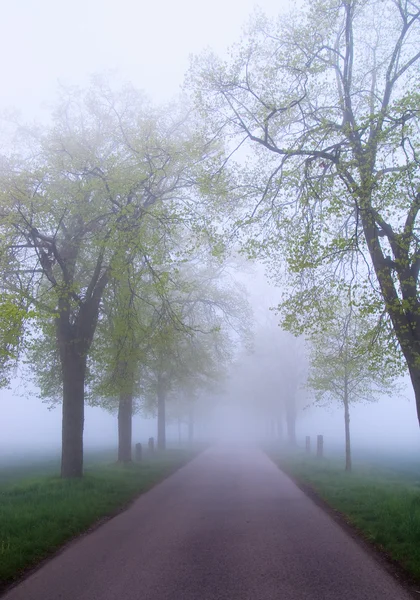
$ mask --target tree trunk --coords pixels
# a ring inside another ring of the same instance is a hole
[[[166,395],[161,381],[158,378],[157,401],[157,446],[160,451],[166,449]]]
[[[416,407],[417,411],[417,416],[420,426],[420,368],[416,365],[411,367],[409,366],[409,372],[415,396]]]
[[[352,469],[351,451],[350,428],[350,415],[349,410],[348,387],[348,379],[345,375],[344,390],[344,395],[343,399],[344,403],[344,409],[345,431],[345,470],[349,473]]]
[[[98,270],[98,278],[91,292],[90,298],[80,306],[76,316],[72,315],[70,307],[70,297],[65,294],[58,299],[58,314],[55,323],[57,347],[59,352],[62,372],[63,390],[62,431],[62,446],[61,477],[66,478],[83,477],[83,440],[84,418],[84,390],[86,371],[87,357],[93,338],[96,329],[101,297],[108,280],[108,272],[104,272],[100,278]]]
[[[192,404],[191,404],[189,408],[188,423],[188,438],[190,446],[193,443],[194,439],[194,408]]]
[[[121,393],[119,398],[118,419],[118,462],[127,463],[132,462],[132,423],[133,401],[132,393]]]
[[[396,257],[396,261],[399,265],[398,281],[402,292],[402,302],[399,296],[396,282],[394,281],[392,267],[380,246],[378,229],[371,211],[371,193],[360,197],[362,210],[360,212],[364,234],[387,312],[390,317],[396,337],[399,343],[407,364],[415,396],[417,416],[420,426],[420,370],[419,366],[420,348],[420,306],[417,293],[416,278],[412,276],[417,262],[414,262],[410,268],[410,245],[404,241],[401,245],[402,238],[396,245],[400,256]],[[369,185],[373,187],[373,180],[370,173],[362,183],[362,187],[369,190]],[[359,160],[363,165],[366,160],[365,156],[360,156]]]
[[[77,346],[71,342],[66,345],[66,351],[62,359],[63,391],[62,420],[62,443],[61,478],[72,478],[83,477],[83,441],[84,419],[84,387],[86,368],[86,356],[78,352]]]
[[[286,413],[286,422],[288,439],[288,443],[292,446],[296,446],[296,410],[294,397],[289,397],[286,401],[286,407],[285,405]]]

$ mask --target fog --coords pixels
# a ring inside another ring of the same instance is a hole
[[[238,355],[219,394],[205,395],[199,399],[195,426],[195,439],[208,443],[220,442],[239,443],[273,442],[280,443],[285,440],[284,422],[282,437],[273,437],[267,424],[271,413],[267,413],[266,406],[281,405],[288,393],[288,374],[280,368],[295,341],[290,334],[284,334],[278,325],[278,318],[269,308],[276,305],[279,290],[267,283],[262,267],[253,265],[252,273],[242,273],[239,278],[247,287],[253,311],[255,336],[268,333],[276,345],[278,351],[266,353],[254,338],[254,348]],[[395,453],[411,454],[420,451],[420,441],[413,394],[409,381],[404,378],[398,395],[391,397],[384,396],[378,402],[354,404],[351,408],[351,430],[353,451],[356,458],[360,452],[379,458]],[[0,451],[3,457],[31,456],[59,450],[61,441],[61,406],[51,408],[36,397],[36,389],[28,387],[28,383],[14,380],[11,390],[1,390],[2,418],[0,433]],[[317,434],[323,434],[326,453],[344,453],[344,424],[341,404],[337,403],[324,408],[312,405],[310,393],[300,385],[298,392],[296,434],[298,446],[304,447],[305,436],[310,435],[314,445]],[[100,408],[87,406],[85,417],[85,447],[89,449],[105,447],[117,447],[117,414],[111,414]],[[156,437],[156,419],[135,415],[133,419],[133,442],[146,443],[150,436]],[[186,443],[188,438],[187,423],[168,422],[167,437],[170,444]]]
[[[191,55],[209,47],[221,53],[237,39],[243,26],[256,5],[252,0],[231,0],[227,2],[220,0],[210,3],[198,3],[191,0],[150,2],[139,2],[128,0],[116,3],[111,0],[76,0],[69,8],[52,0],[21,0],[3,5],[0,41],[2,93],[0,103],[3,108],[20,108],[26,115],[39,116],[43,108],[52,103],[57,91],[57,83],[72,85],[85,85],[92,74],[113,71],[143,90],[158,102],[166,101],[179,92]],[[276,15],[279,10],[279,2],[264,0],[257,3],[267,14]],[[15,36],[19,31],[19,43]]]
[[[123,80],[128,80],[159,102],[168,100],[180,91],[190,55],[209,47],[224,55],[228,46],[237,40],[242,27],[255,7],[253,0],[216,0],[206,3],[187,0],[176,2],[138,2],[134,0],[77,0],[67,5],[53,0],[20,0],[3,4],[0,29],[1,85],[0,109],[19,109],[25,118],[43,119],[54,102],[58,84],[85,85],[92,74],[113,71]],[[267,283],[262,266],[255,263],[252,273],[239,274],[238,278],[247,288],[253,313],[253,331],[256,339],[254,351],[240,351],[220,392],[200,399],[195,429],[196,437],[208,441],[224,440],[244,442],[270,438],[265,405],[280,402],[288,393],[288,374],[281,369],[293,343],[278,327],[278,316],[268,310],[279,302],[279,290]],[[18,378],[12,382],[11,390],[1,390],[0,452],[4,455],[58,449],[61,437],[61,406],[51,409],[36,397],[36,390]],[[420,448],[420,437],[410,381],[404,379],[400,396],[385,397],[378,402],[354,405],[351,409],[351,426],[353,447],[382,453],[394,449],[417,452]],[[323,408],[312,406],[307,392],[299,388],[300,399],[297,406],[296,435],[298,445],[303,445],[305,436],[325,435],[325,448],[340,448],[344,438],[343,416],[339,405]],[[85,447],[115,446],[117,442],[117,417],[97,407],[87,406],[85,418]],[[156,435],[156,419],[135,415],[133,423],[133,443]],[[270,367],[263,358],[264,348],[260,338],[262,333],[270,335],[278,350],[270,354]],[[257,4],[271,16],[287,5],[274,0],[262,0]],[[179,440],[179,426],[175,423],[168,423],[168,440],[175,445]],[[181,442],[187,440],[187,425],[181,423]],[[302,361],[297,354],[292,368]],[[242,384],[246,373],[246,391]]]

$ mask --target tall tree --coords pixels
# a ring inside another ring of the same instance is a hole
[[[1,274],[3,288],[20,294],[22,289],[35,308],[46,335],[54,334],[61,372],[62,394],[62,459],[61,472],[63,477],[81,477],[83,470],[84,392],[88,357],[98,321],[104,290],[128,252],[135,252],[151,222],[166,226],[188,214],[190,221],[198,196],[190,193],[194,184],[190,166],[199,160],[200,141],[191,137],[184,126],[185,118],[176,123],[177,111],[166,114],[150,108],[142,96],[130,88],[114,94],[104,83],[96,82],[88,91],[71,90],[63,95],[49,128],[32,130],[21,128],[17,137],[20,147],[2,159],[0,228],[2,243],[1,264],[8,265]]]
[[[380,314],[385,310],[407,365],[416,397],[417,413],[420,419],[420,308],[419,293],[420,253],[418,220],[420,207],[419,126],[420,5],[404,0],[367,1],[351,0],[314,0],[272,23],[261,14],[253,20],[241,44],[235,47],[227,63],[209,54],[196,61],[189,76],[198,102],[214,131],[223,132],[238,140],[235,144],[249,143],[257,150],[254,165],[250,161],[231,187],[247,201],[241,204],[237,225],[259,226],[258,234],[251,232],[250,252],[260,254],[270,261],[276,247],[287,261],[291,271],[301,274],[326,267],[335,272],[343,262],[350,263],[365,290],[363,301],[366,307]]]

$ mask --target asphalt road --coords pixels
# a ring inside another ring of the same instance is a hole
[[[4,596],[8,600],[331,600],[408,600],[409,596],[381,567],[377,562],[334,521],[308,498],[259,450],[218,447],[207,451],[136,501],[130,509],[111,520],[90,534],[71,544],[60,554]]]

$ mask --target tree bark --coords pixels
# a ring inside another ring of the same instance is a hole
[[[121,393],[119,398],[118,419],[118,462],[127,463],[132,462],[132,423],[133,401],[133,397],[132,393]]]
[[[104,274],[88,301],[81,305],[74,323],[71,314],[69,296],[60,297],[58,305],[59,314],[55,322],[57,346],[59,351],[63,384],[62,434],[61,478],[77,478],[83,476],[83,441],[84,419],[84,389],[86,373],[87,356],[92,342],[97,323],[100,299],[107,280],[108,275]]]
[[[160,451],[166,449],[166,396],[163,385],[159,377],[158,379],[157,394],[157,436],[157,446]]]
[[[350,472],[352,469],[351,448],[350,429],[350,415],[349,410],[348,387],[348,379],[346,374],[344,384],[344,395],[343,399],[344,405],[345,434],[345,471]]]
[[[84,419],[84,388],[86,368],[86,355],[81,354],[76,345],[68,342],[65,357],[62,361],[63,389],[62,422],[62,447],[61,470],[61,477],[66,478],[75,478],[82,477],[83,473],[83,441]]]
[[[409,366],[409,372],[415,396],[416,407],[417,411],[417,416],[420,427],[420,369],[417,365]]]
[[[401,245],[401,237],[397,238],[394,233],[389,232],[388,239],[392,247],[395,259],[395,271],[382,250],[379,240],[379,230],[372,215],[371,206],[371,195],[360,196],[361,208],[362,226],[374,269],[380,286],[386,309],[391,320],[395,334],[400,345],[407,364],[415,395],[417,417],[420,426],[420,370],[419,366],[420,352],[420,304],[418,297],[416,283],[418,276],[415,262],[410,266],[409,253],[409,245],[406,241]],[[393,277],[393,272],[397,274],[402,294],[401,301]],[[369,190],[369,185],[365,180],[364,187]],[[365,159],[362,155],[360,159],[362,165]]]

